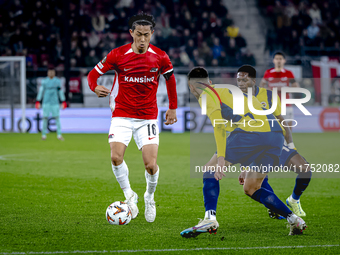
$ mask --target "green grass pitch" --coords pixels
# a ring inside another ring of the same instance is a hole
[[[41,141],[39,134],[0,134],[0,254],[50,254],[83,252],[99,254],[116,251],[140,251],[134,253],[153,254],[269,254],[340,254],[340,230],[340,173],[333,174],[331,178],[314,178],[301,198],[302,205],[307,214],[305,218],[308,227],[302,236],[289,236],[285,221],[272,220],[268,217],[265,207],[245,196],[236,178],[226,178],[221,181],[221,189],[217,212],[217,217],[220,227],[216,235],[203,234],[193,239],[185,239],[180,236],[181,231],[196,224],[204,215],[201,178],[190,178],[190,134],[161,133],[158,161],[160,168],[160,177],[155,196],[157,208],[157,216],[154,223],[147,223],[144,217],[144,206],[143,195],[146,187],[141,153],[137,149],[133,141],[127,149],[125,159],[129,167],[131,187],[140,197],[139,205],[140,215],[127,226],[114,226],[105,221],[105,211],[108,205],[115,201],[124,200],[124,196],[112,172],[110,164],[110,153],[106,134],[64,134],[65,142],[58,141],[55,134],[48,135],[47,141]],[[324,133],[322,134],[294,134],[295,144],[303,156],[312,163],[340,163],[339,151],[340,137],[338,133]],[[284,201],[291,193],[295,180],[291,178],[271,178],[270,181],[277,195]],[[203,161],[208,160],[211,155],[206,155]],[[219,250],[211,248],[225,248]]]

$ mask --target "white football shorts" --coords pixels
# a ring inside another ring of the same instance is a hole
[[[112,117],[111,122],[108,139],[108,143],[115,142],[120,142],[128,146],[131,140],[132,135],[134,139],[137,146],[140,151],[144,145],[155,144],[159,145],[159,131],[158,124],[156,119],[151,120],[131,118],[119,117]]]

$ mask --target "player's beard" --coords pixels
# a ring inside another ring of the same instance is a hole
[[[144,52],[143,51],[142,49],[138,49],[138,50],[140,54]]]

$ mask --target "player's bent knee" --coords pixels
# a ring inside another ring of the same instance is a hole
[[[156,173],[157,168],[158,169],[156,161],[152,161],[148,162],[145,162],[145,169],[152,174]]]
[[[112,154],[114,153],[111,153],[111,161],[113,165],[117,166],[121,164],[122,164],[123,160],[123,155],[120,155],[116,153]]]
[[[261,186],[255,185],[247,185],[246,182],[243,188],[244,188],[244,193],[249,196],[251,197],[257,190],[261,188]]]

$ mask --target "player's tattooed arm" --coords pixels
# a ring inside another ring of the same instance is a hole
[[[285,137],[285,141],[286,139],[287,144],[293,143],[293,140],[291,131],[289,127],[284,127],[284,128],[286,132]],[[283,120],[284,122],[284,119],[282,115],[279,115],[275,117],[280,121],[281,124]]]

